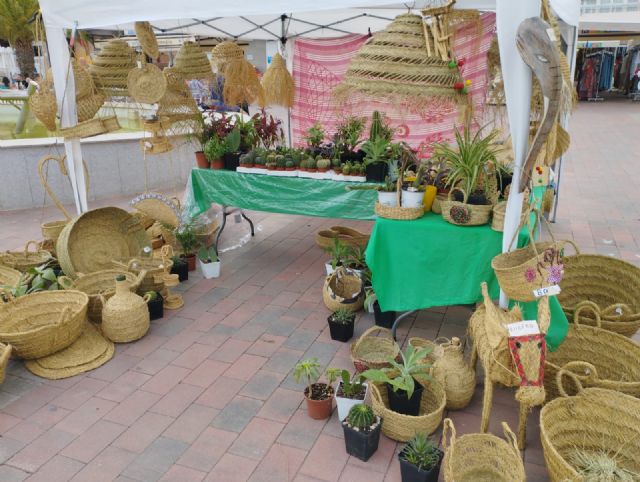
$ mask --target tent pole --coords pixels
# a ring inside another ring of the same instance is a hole
[[[508,117],[514,152],[514,172],[511,186],[517,188],[510,190],[505,217],[502,248],[503,252],[507,252],[513,249],[517,244],[516,234],[520,221],[520,217],[524,194],[518,191],[522,167],[524,163],[528,147],[530,104],[532,80],[531,70],[521,58],[516,46],[516,32],[521,22],[527,18],[540,16],[540,0],[529,0],[517,2],[510,0],[496,0],[496,24]],[[500,299],[500,306],[504,308],[508,307],[508,298],[501,290]]]
[[[77,120],[74,77],[69,65],[70,59],[68,44],[63,29],[55,27],[48,27],[45,18],[45,26],[52,72],[56,95],[61,121],[61,127],[69,127],[75,125]],[[65,139],[64,143],[68,170],[71,181],[77,213],[80,214],[88,210],[86,183],[82,162],[82,152],[79,138]]]

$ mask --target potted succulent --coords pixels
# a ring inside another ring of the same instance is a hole
[[[220,275],[220,270],[221,264],[216,251],[215,247],[201,247],[198,251],[198,258],[201,270],[205,279],[219,278]]]
[[[375,415],[371,407],[362,403],[355,405],[350,409],[346,418],[342,423],[346,449],[347,453],[365,462],[375,453],[378,448],[382,421],[380,417]]]
[[[325,132],[322,126],[318,121],[313,126],[309,128],[305,137],[308,146],[308,150],[313,156],[317,155],[320,151],[320,147],[325,137]]]
[[[425,433],[417,433],[398,454],[400,463],[401,477],[402,482],[437,482],[443,457],[443,453],[431,440]]]
[[[148,299],[147,304],[150,316],[151,321],[162,318],[163,316],[163,307],[164,299],[161,294],[155,291],[147,291],[144,297]]]
[[[391,207],[397,207],[398,202],[397,189],[396,183],[390,180],[389,176],[386,176],[384,180],[384,184],[379,187],[378,192],[378,202],[383,205]]]
[[[353,246],[346,246],[346,252],[347,254],[344,263],[345,267],[350,271],[363,278],[363,273],[367,268],[365,256],[365,249],[357,244]]]
[[[188,279],[188,264],[185,258],[178,256],[173,256],[172,261],[173,263],[169,274],[177,274],[180,282],[187,281]]]
[[[294,171],[296,170],[295,161],[292,159],[287,159],[285,162],[285,170],[288,171]]]
[[[329,417],[331,413],[334,391],[331,385],[331,380],[327,383],[321,383],[317,382],[320,375],[320,365],[317,358],[309,358],[297,363],[294,369],[293,374],[295,381],[299,383],[302,381],[307,385],[304,391],[304,396],[306,400],[308,413],[311,418],[316,419],[325,419]]]
[[[351,176],[352,164],[349,160],[342,165],[342,174],[345,176]]]
[[[374,141],[381,138],[387,141],[387,142],[391,142],[395,132],[395,130],[388,125],[385,121],[382,114],[378,111],[373,111],[372,116],[369,134],[369,139]]]
[[[285,156],[279,154],[275,156],[276,168],[276,170],[281,171],[285,171],[286,169],[286,163]]]
[[[241,167],[248,168],[252,168],[254,165],[255,159],[255,155],[256,157],[255,151],[250,151],[249,153],[245,153],[240,155],[239,158],[239,166]]]
[[[236,170],[239,165],[241,137],[240,127],[236,124],[233,129],[225,136],[222,143],[224,150],[223,156],[224,168],[228,170]]]
[[[198,247],[198,243],[196,235],[195,229],[192,223],[188,222],[182,224],[175,229],[175,236],[182,249],[181,257],[186,260],[188,267],[188,271],[195,271],[196,267],[196,256],[195,252]]]
[[[333,312],[327,319],[330,331],[331,339],[337,341],[346,342],[353,337],[355,317],[356,314],[344,308],[340,308]]]
[[[328,247],[324,250],[331,255],[331,260],[325,263],[325,267],[327,276],[331,275],[337,267],[342,266],[348,254],[348,247],[341,242],[338,237],[333,238],[333,243]]]
[[[207,142],[204,147],[204,153],[206,157],[209,162],[211,169],[224,169],[224,164],[223,157],[225,153],[225,146],[222,140],[218,136],[214,135]]]
[[[307,171],[313,173],[317,172],[317,162],[315,158],[311,157],[310,156],[307,160]]]
[[[340,174],[342,171],[342,165],[341,161],[338,157],[334,157],[331,161],[332,169],[338,174]]]
[[[368,384],[364,382],[361,374],[356,372],[352,376],[347,369],[327,368],[328,377],[337,379],[339,381],[335,388],[335,396],[339,420],[342,421],[346,418],[351,408],[356,405],[365,401],[368,390]]]
[[[326,158],[319,158],[316,163],[318,172],[327,172],[331,166],[331,160]]]
[[[416,172],[415,179],[407,188],[402,190],[401,205],[408,208],[418,208],[424,205],[423,203],[425,188],[422,183],[425,170],[425,165],[421,163]]]
[[[414,375],[420,375],[423,379],[428,378],[427,371],[431,365],[422,363],[424,359],[432,349],[428,348],[416,350],[410,344],[404,352],[400,352],[402,359],[402,363],[398,363],[395,359],[389,358],[390,368],[370,369],[363,372],[362,376],[369,380],[386,384],[390,409],[401,414],[415,416],[419,415],[423,386],[414,379]]]
[[[364,162],[367,181],[374,182],[383,182],[388,175],[389,170],[388,161],[388,150],[390,143],[384,137],[380,137],[374,140],[371,139],[363,143],[362,150],[365,153]]]

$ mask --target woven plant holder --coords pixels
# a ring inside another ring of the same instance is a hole
[[[130,285],[123,275],[115,278],[115,294],[108,300],[103,300],[102,322],[101,327],[104,335],[113,342],[122,343],[126,343],[140,339],[146,334],[150,326],[150,316],[147,305],[149,299],[149,295],[141,297],[132,292]]]
[[[90,320],[95,323],[100,323],[102,320],[102,312],[104,301],[110,299],[115,292],[114,280],[116,276],[124,275],[131,291],[135,292],[139,287],[147,272],[142,270],[137,276],[132,273],[123,270],[111,269],[109,270],[103,270],[81,276],[74,280],[66,276],[59,277],[58,281],[62,289],[68,289],[81,291],[85,293],[89,296],[89,301],[87,313]]]
[[[335,237],[339,240],[341,244],[349,246],[357,246],[365,248],[369,240],[370,235],[358,231],[354,229],[342,226],[334,226],[327,230],[322,230],[317,232],[315,239],[318,246],[324,249],[328,248],[333,245]]]
[[[562,343],[555,351],[547,353],[545,364],[545,388],[547,392],[547,400],[551,400],[560,395],[556,383],[556,374],[563,367],[574,372],[579,379],[583,386],[603,388],[614,390],[636,397],[640,397],[640,344],[626,337],[603,329],[596,326],[581,325],[575,321],[580,319],[582,311],[586,311],[591,308],[585,305],[577,311],[574,323],[569,325],[568,334]],[[601,320],[594,314],[597,324]],[[568,393],[576,393],[567,388]]]
[[[445,450],[445,454],[442,464],[444,471],[444,481],[449,482],[477,482],[481,481],[502,482],[524,482],[526,478],[522,459],[515,435],[506,423],[502,422],[503,429],[506,441],[492,434],[466,434],[457,438],[456,430],[450,418],[444,420],[442,444]],[[447,439],[450,443],[447,448]]]
[[[49,71],[46,76],[45,80],[41,83],[37,91],[29,97],[29,107],[36,118],[46,127],[48,131],[53,132],[57,131],[56,120],[56,116],[58,107],[53,84],[51,71]]]
[[[640,470],[640,400],[618,392],[599,388],[583,388],[574,375],[563,371],[558,373],[554,380],[563,396],[543,406],[540,415],[540,425],[541,439],[545,461],[552,482],[587,480],[568,462],[571,453],[577,449],[595,453],[605,453],[615,460],[618,467],[626,469],[638,474]],[[563,388],[562,380],[565,375],[571,378],[574,385],[578,387],[578,394],[570,397]]]
[[[66,275],[74,279],[81,273],[87,274],[93,272],[111,268],[113,260],[124,258],[129,259],[142,253],[145,247],[151,246],[150,240],[141,225],[128,213],[120,208],[112,207],[107,207],[89,211],[76,218],[64,228],[56,244],[56,249],[60,266]]]
[[[438,193],[434,199],[431,210],[436,214],[441,214],[442,212],[442,202],[447,200],[448,198],[448,194],[442,193]]]
[[[633,336],[640,328],[640,269],[627,262],[607,256],[591,254],[581,254],[575,243],[570,242],[576,251],[575,255],[563,257],[564,273],[561,283],[562,292],[558,295],[558,300],[570,321],[574,319],[577,308],[587,304],[591,309],[582,310],[579,321],[583,325],[596,326],[596,317],[600,318],[600,326],[604,329],[629,337]]]
[[[494,205],[473,205],[466,202],[468,197],[466,193],[463,189],[457,187],[450,190],[447,200],[440,202],[442,216],[444,220],[452,224],[462,226],[472,226],[483,225],[488,223]],[[462,192],[464,201],[462,202],[452,200],[452,194],[455,190]]]
[[[165,289],[164,276],[166,272],[171,270],[173,263],[170,259],[166,258],[159,259],[153,258],[125,258],[123,259],[114,259],[112,262],[113,267],[120,270],[124,269],[138,276],[142,271],[146,272],[138,287],[138,292],[143,293],[150,291],[162,292]]]
[[[11,356],[12,350],[12,346],[8,344],[0,343],[0,386],[4,382],[6,375],[6,370]]]
[[[213,78],[213,74],[210,63],[205,52],[194,42],[188,41],[183,43],[176,56],[175,65],[182,74],[185,79],[209,79]]]
[[[433,365],[433,377],[443,385],[446,393],[446,408],[449,410],[460,410],[465,408],[470,402],[475,391],[476,383],[476,375],[475,370],[464,360],[464,348],[459,338],[454,337],[450,340],[447,340],[438,344],[442,351],[442,355],[436,359]]]
[[[52,257],[50,252],[38,248],[38,241],[31,240],[26,243],[24,250],[20,251],[8,251],[4,254],[0,254],[0,263],[22,272],[25,272],[32,268],[39,266],[49,261]],[[35,248],[34,252],[29,250],[29,249],[32,244]]]
[[[364,306],[364,295],[362,279],[355,274],[349,272],[340,266],[331,275],[326,278],[322,292],[323,300],[327,309],[333,312],[341,308],[353,312],[359,311]]]
[[[373,326],[368,329],[359,337],[357,341],[351,344],[350,351],[351,359],[357,372],[362,372],[370,368],[385,368],[390,367],[389,358],[397,359],[400,353],[400,348],[393,338],[391,331],[385,328],[377,326]],[[382,335],[384,336],[374,336],[374,334]]]
[[[9,267],[0,264],[0,285],[6,285],[14,287],[20,282],[23,275],[21,272]]]
[[[95,115],[100,109],[104,103],[105,99],[104,95],[100,93],[96,93],[95,95],[91,95],[83,98],[76,101],[76,108],[77,112],[78,122],[83,122],[92,119]]]
[[[127,82],[129,94],[132,98],[138,102],[143,103],[153,104],[159,101],[165,94],[167,87],[167,83],[166,79],[159,68],[152,64],[146,63],[140,68],[134,68],[129,72]]]
[[[136,54],[126,41],[118,39],[112,39],[104,45],[90,66],[89,71],[94,82],[99,91],[106,96],[128,96],[127,81],[129,71],[136,67]]]
[[[442,420],[446,402],[445,390],[440,383],[434,380],[430,380],[421,375],[413,375],[416,382],[423,386],[419,415],[415,416],[401,414],[390,409],[388,399],[386,383],[369,382],[371,395],[372,407],[375,414],[382,418],[382,431],[385,435],[393,440],[405,442],[411,439],[418,433],[431,434],[437,429]],[[390,372],[388,376],[393,377],[395,372]]]
[[[135,32],[143,52],[148,56],[155,60],[160,54],[156,36],[149,22],[143,21],[139,21],[134,24]]]
[[[491,229],[495,231],[502,232],[504,231],[504,225],[507,203],[507,201],[501,201],[493,206],[492,213],[492,218]],[[530,212],[529,209],[529,202],[523,202],[521,215],[520,220],[521,225],[526,219]]]
[[[75,126],[59,129],[60,135],[66,139],[83,138],[91,137],[107,133],[108,131],[100,118],[94,118],[82,122],[78,122]]]
[[[12,344],[14,355],[19,358],[30,359],[45,357],[68,347],[79,337],[86,319],[88,300],[88,295],[79,291],[48,291],[38,292],[15,298],[5,291],[4,296],[10,300],[0,305],[0,342]]]
[[[265,97],[266,105],[278,105],[290,108],[293,106],[295,91],[294,81],[286,66],[284,59],[278,52],[272,58],[271,63],[264,74],[261,83],[265,93]]]
[[[114,344],[103,337],[98,328],[90,323],[85,322],[82,332],[78,339],[67,348],[46,357],[26,361],[25,365],[28,370],[38,376],[49,379],[65,379],[94,369],[103,365],[113,357],[115,350]]]
[[[420,218],[424,215],[424,207],[415,208],[393,207],[381,204],[376,201],[375,206],[375,211],[376,215],[383,218],[399,220],[414,220]]]

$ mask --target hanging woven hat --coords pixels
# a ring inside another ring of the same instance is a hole
[[[208,59],[206,54],[198,45],[193,42],[185,42],[177,53],[175,63],[178,70],[183,73],[185,79],[208,79],[213,78],[213,73]]]
[[[423,19],[417,14],[400,14],[381,32],[377,33],[363,45],[353,58],[341,83],[334,91],[337,101],[345,101],[355,93],[361,93],[368,96],[381,97],[394,101],[405,102],[419,106],[435,100],[461,102],[466,98],[460,87],[461,79],[456,62],[444,60],[440,57],[428,54],[426,45],[435,45],[432,35],[428,29],[424,28]]]
[[[149,193],[136,196],[129,204],[134,208],[154,220],[158,221],[167,226],[176,228],[179,224],[180,216],[179,206],[172,200],[163,195],[155,193]]]
[[[241,47],[234,43],[229,41],[224,41],[217,45],[212,50],[212,62],[215,64],[218,74],[222,74],[224,78],[224,88],[223,93],[225,105],[236,105],[257,103],[261,106],[265,106],[265,97],[264,90],[259,80],[255,67],[245,59],[244,52]]]
[[[174,68],[164,68],[163,73],[167,82],[167,88],[165,94],[158,103],[158,109],[157,113],[158,117],[165,117],[170,125],[185,120],[192,120],[201,115],[195,100],[191,94],[180,72]],[[195,127],[200,124],[194,124]]]
[[[93,64],[89,67],[89,71],[97,88],[107,96],[127,96],[127,80],[129,71],[136,67],[136,55],[134,50],[129,46],[127,42],[119,39],[112,39],[102,48],[94,60]]]
[[[67,348],[46,357],[25,361],[26,368],[34,374],[47,379],[63,379],[97,368],[101,366],[113,357],[114,351],[114,344],[103,337],[101,333],[90,322],[85,322],[84,329],[79,338]]]
[[[53,132],[57,130],[56,123],[57,103],[52,81],[52,72],[49,70],[44,81],[39,86],[38,90],[29,97],[29,106],[34,115],[48,130]]]
[[[157,59],[159,55],[159,50],[157,40],[154,32],[149,22],[143,21],[145,22],[135,22],[134,27],[137,37],[143,52],[153,59]]]
[[[286,64],[282,56],[277,52],[273,57],[270,65],[263,76],[261,83],[265,93],[265,97],[266,105],[280,105],[289,108],[293,107],[295,88],[293,78],[287,69]]]
[[[130,71],[128,75],[128,85],[129,95],[138,102],[153,104],[159,101],[165,94],[167,86],[167,82],[160,69],[156,66],[152,64],[146,63],[140,68],[135,68]]]
[[[244,58],[244,52],[242,48],[233,42],[229,41],[223,41],[215,46],[212,50],[212,62],[216,67],[218,73],[222,74],[224,69],[230,61]]]

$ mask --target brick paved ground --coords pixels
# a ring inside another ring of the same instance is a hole
[[[222,278],[204,281],[196,274],[180,286],[188,305],[153,323],[148,336],[135,343],[117,346],[115,358],[101,368],[67,380],[49,381],[33,376],[18,362],[12,362],[7,379],[0,389],[0,479],[4,481],[153,481],[240,481],[275,482],[291,480],[400,481],[397,444],[382,436],[377,453],[366,464],[346,455],[336,413],[326,422],[308,418],[299,387],[291,380],[291,367],[301,358],[316,355],[323,365],[350,368],[348,345],[331,341],[325,320],[328,313],[319,297],[325,256],[313,243],[316,230],[334,224],[332,220],[254,213],[260,227],[255,239],[241,248],[224,253]],[[608,101],[601,104],[580,104],[573,117],[571,154],[565,168],[556,234],[575,239],[585,251],[615,255],[638,264],[640,260],[640,179],[634,165],[640,146],[635,128],[640,120],[640,108],[629,103]],[[424,310],[401,325],[398,341],[404,343],[408,335],[429,337],[464,335],[470,310],[460,307]],[[39,235],[39,222],[55,218],[54,210],[0,213],[0,249],[13,248]],[[537,410],[529,418],[528,449],[523,453],[529,481],[547,480],[539,439]],[[499,434],[499,421],[506,420],[515,430],[518,410],[511,391],[497,390],[490,430]],[[479,430],[482,389],[479,385],[471,405],[466,410],[450,413],[460,434]],[[227,247],[246,234],[246,225],[232,223],[222,238]],[[356,322],[356,337],[373,323],[371,315],[361,315]],[[370,222],[346,223],[368,232]],[[120,199],[102,203],[124,205],[127,200]]]

